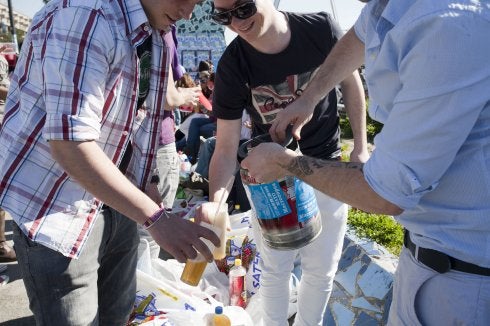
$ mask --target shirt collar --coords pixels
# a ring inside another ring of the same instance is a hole
[[[375,21],[377,35],[372,39],[374,46],[382,42],[387,32],[393,28],[402,18],[409,10],[409,8],[418,0],[379,0],[373,4],[373,6],[370,12]]]
[[[396,25],[404,15],[408,12],[410,7],[417,1],[415,0],[380,0],[374,10],[383,18],[389,22],[393,25]]]
[[[135,47],[142,43],[145,39],[151,35],[152,30],[145,12],[139,0],[116,0],[124,19],[126,30],[126,34],[130,36],[131,43]]]

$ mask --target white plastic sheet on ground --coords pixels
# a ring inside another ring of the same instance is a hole
[[[226,274],[219,271],[215,263],[208,264],[199,285],[194,287],[181,282],[180,278],[184,265],[173,259],[165,260],[151,258],[149,242],[142,238],[140,245],[137,273],[137,294],[134,313],[130,319],[129,325],[160,326],[205,326],[207,317],[214,313],[214,308],[219,305],[224,307],[224,313],[230,318],[232,325],[254,326],[262,325],[262,321],[260,309],[260,296],[257,292],[260,286],[261,271],[259,267],[260,253],[250,262],[246,278],[246,287],[251,296],[246,309],[227,305],[229,301],[228,286],[228,278]],[[230,216],[231,231],[229,235],[240,241],[247,235],[253,243],[253,236],[249,224],[250,216],[247,212]],[[296,312],[296,280],[292,277],[289,316]]]

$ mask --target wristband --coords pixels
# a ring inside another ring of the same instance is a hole
[[[164,216],[168,218],[166,210],[163,206],[158,210],[143,223],[143,225],[142,225],[145,230],[147,230],[153,226],[162,216]]]

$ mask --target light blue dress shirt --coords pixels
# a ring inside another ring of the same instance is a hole
[[[425,1],[419,0],[373,0],[367,4],[355,25],[356,34],[365,43],[366,75],[370,98],[369,115],[385,125],[375,139],[375,150],[364,168],[366,181],[380,196],[404,209],[404,213],[395,218],[412,233],[412,239],[418,245],[438,250],[462,260],[485,267],[490,267],[490,1],[450,0]]]

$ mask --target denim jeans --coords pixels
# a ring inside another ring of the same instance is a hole
[[[215,149],[216,143],[216,137],[214,136],[206,139],[206,140],[200,147],[199,151],[197,164],[195,170],[198,173],[202,176],[207,179],[209,178],[209,167],[211,159]],[[239,143],[240,145],[244,143],[248,139],[241,139]],[[242,161],[237,156],[238,161]]]
[[[181,124],[182,118],[180,110],[177,108],[173,110],[175,124],[177,127]]]
[[[215,149],[216,137],[207,138],[200,148],[198,156],[198,161],[195,170],[195,172],[199,173],[202,177],[208,179],[209,173],[209,164]]]
[[[212,137],[216,129],[216,121],[210,118],[196,118],[191,121],[189,128],[189,131],[187,137],[186,149],[186,153],[189,157],[190,161],[194,164],[197,160],[197,156],[199,151],[200,145],[200,136],[207,138]]]
[[[299,249],[293,250],[280,250],[274,249],[263,243],[258,222],[254,220],[252,224],[255,237],[262,259],[262,272],[259,292],[262,302],[262,316],[264,325],[273,326],[287,326],[289,298],[289,290],[290,275],[298,254],[301,260],[301,278],[298,291],[297,304],[297,312],[293,325],[322,325],[324,312],[333,288],[333,282],[337,269],[342,250],[347,219],[347,205],[336,200],[316,190],[315,191],[322,220],[322,232],[314,241]]]
[[[136,284],[136,272],[138,237],[136,223],[111,209],[104,209],[100,213],[79,259],[67,258],[58,252],[37,244],[26,237],[18,227],[14,227],[14,242],[18,260],[29,299],[30,306],[38,326],[113,325],[126,325],[135,300]]]

